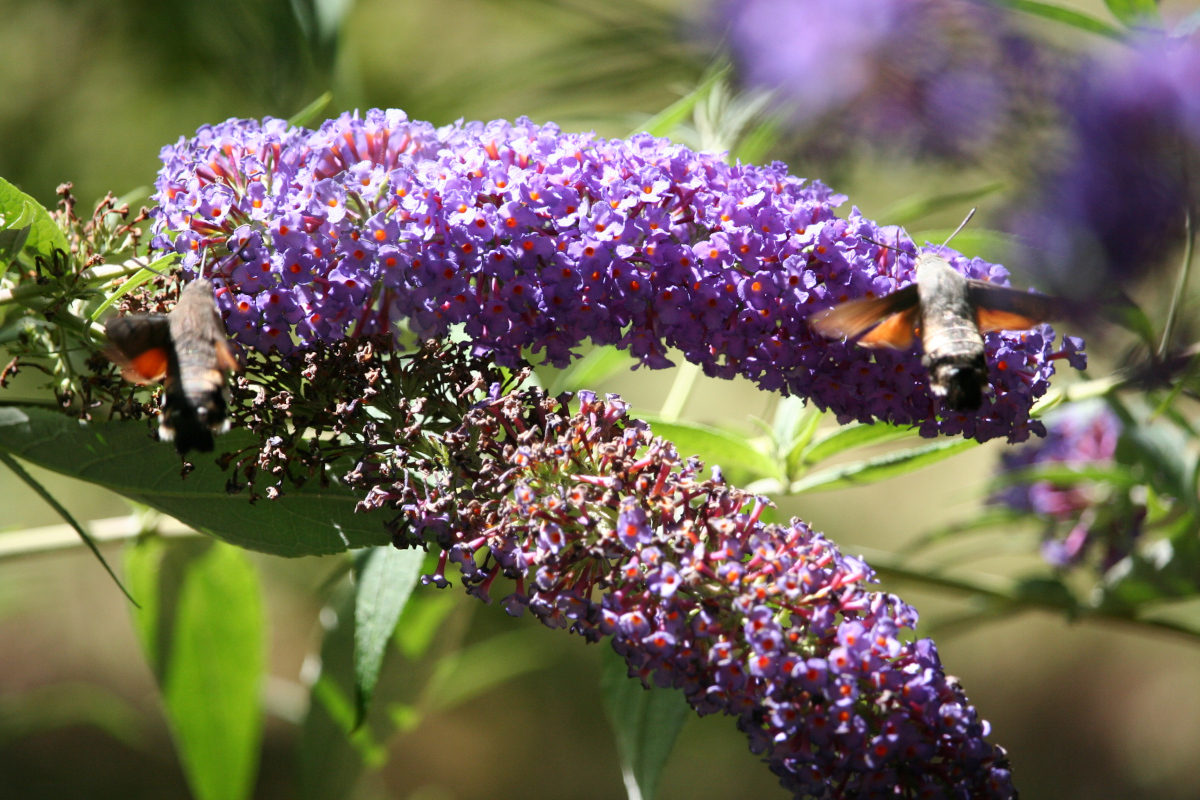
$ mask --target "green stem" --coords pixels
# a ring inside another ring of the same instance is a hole
[[[1099,623],[1133,625],[1142,630],[1151,629],[1183,636],[1193,643],[1200,643],[1200,630],[1169,620],[1115,614],[1086,606],[1074,605],[1068,606],[1063,603],[1020,594],[1015,581],[997,576],[976,575],[971,578],[949,576],[925,571],[905,565],[902,559],[888,552],[858,547],[864,557],[879,576],[909,581],[940,589],[963,593],[996,601],[1000,607],[1012,610],[1037,609],[1069,614],[1070,618]]]
[[[100,552],[96,543],[80,524],[61,503],[11,456],[4,451],[0,451],[0,463],[4,463],[10,469],[62,517],[67,524],[71,526],[99,561],[122,592],[137,608],[141,607],[129,593],[103,556]]]
[[[1160,360],[1165,357],[1174,331],[1179,308],[1182,303],[1190,274],[1194,251],[1194,239],[1192,213],[1190,202],[1185,209],[1185,251],[1176,286],[1174,290],[1158,352],[1158,356]]]
[[[678,369],[675,379],[662,408],[660,415],[665,421],[671,422],[677,420],[682,414],[701,369],[698,365],[685,361]]]

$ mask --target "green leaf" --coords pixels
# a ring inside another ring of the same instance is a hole
[[[1197,456],[1190,451],[1188,439],[1172,426],[1143,423],[1125,427],[1118,442],[1117,459],[1123,463],[1134,461],[1142,465],[1152,486],[1162,494],[1170,496],[1189,504],[1193,508],[1200,508],[1200,502],[1194,490],[1197,465]]]
[[[251,796],[257,771],[262,733],[262,714],[259,701],[265,658],[264,616],[256,572],[240,549],[212,540],[184,540],[177,542],[142,545],[151,549],[127,560],[132,582],[142,591],[149,591],[142,609],[135,612],[136,626],[148,646],[146,653],[160,681],[165,709],[189,786],[197,800],[243,800]]]
[[[654,415],[639,415],[651,424],[654,433],[673,442],[682,457],[697,455],[710,467],[719,465],[728,479],[733,483],[742,484],[765,477],[774,477],[778,474],[776,465],[770,456],[754,447],[742,437],[722,430],[697,423],[682,421],[668,422]]]
[[[995,230],[979,228],[966,228],[956,235],[950,246],[968,258],[977,257],[996,262],[1007,260],[1010,250],[1017,241],[1017,237]],[[954,229],[934,229],[915,232],[911,236],[914,242],[927,242],[939,244],[954,233]]]
[[[996,476],[991,482],[991,491],[1014,485],[1021,485],[1044,481],[1059,486],[1069,486],[1085,481],[1105,482],[1119,487],[1128,488],[1138,484],[1139,480],[1127,466],[1119,464],[1106,465],[1100,464],[1081,464],[1073,465],[1060,462],[1047,462],[1009,471]]]
[[[917,435],[919,430],[914,426],[898,426],[881,422],[871,424],[855,423],[841,427],[813,442],[801,452],[800,460],[801,464],[814,464],[854,448],[885,443],[899,439]]]
[[[1111,13],[1123,24],[1131,28],[1140,28],[1151,27],[1161,31],[1162,25],[1162,20],[1156,0],[1105,0],[1105,4]]]
[[[1087,32],[1122,41],[1125,35],[1121,29],[1103,20],[1080,11],[1034,0],[992,0],[998,5],[1056,21]]]
[[[355,595],[347,580],[338,587],[331,602],[321,612],[320,618],[325,630],[320,652],[320,673],[312,686],[309,709],[301,728],[298,752],[298,794],[301,800],[340,800],[349,797],[368,759],[380,756],[368,725],[354,730],[355,712],[352,696],[354,681],[354,626],[349,623],[354,617]]]
[[[406,605],[395,631],[395,641],[402,654],[411,661],[416,661],[426,653],[443,621],[459,600],[460,594],[448,591],[427,591],[412,598]]]
[[[356,589],[354,658],[355,664],[356,727],[362,723],[378,680],[385,650],[420,574],[425,556],[424,551],[419,549],[401,550],[388,545],[365,551]]]
[[[498,685],[523,674],[547,667],[559,656],[560,650],[557,642],[542,629],[527,629],[501,634],[447,655],[439,661],[434,673],[424,690],[424,704],[432,711],[445,711],[469,702]]]
[[[1102,306],[1102,315],[1105,320],[1135,334],[1153,351],[1158,343],[1158,337],[1153,324],[1146,312],[1142,309],[1130,298],[1122,293],[1112,302]]]
[[[288,125],[295,127],[302,127],[306,126],[320,115],[332,101],[333,97],[332,91],[326,91],[314,100],[304,108],[288,119]]]
[[[935,195],[916,194],[902,199],[891,205],[877,216],[882,224],[907,226],[923,218],[942,211],[959,207],[1000,191],[1007,187],[1004,182],[996,181],[971,189]]]
[[[121,297],[150,280],[167,268],[176,260],[177,254],[171,253],[156,260],[146,267],[138,271],[102,302],[88,317],[89,321],[95,321]]]
[[[28,239],[31,229],[30,225],[25,227],[0,230],[0,271],[6,268],[20,253]]]
[[[147,740],[143,726],[143,713],[119,696],[99,686],[71,682],[47,684],[23,693],[6,692],[0,699],[0,745],[46,732],[84,725],[92,725],[135,751],[145,748]]]
[[[156,440],[145,422],[82,423],[54,411],[28,407],[0,407],[0,449],[38,466],[100,485],[169,515],[194,528],[238,546],[288,557],[335,553],[354,548],[387,544],[390,539],[379,515],[355,513],[356,495],[334,482],[323,488],[315,479],[298,488],[289,486],[282,498],[251,503],[246,494],[230,495],[226,490],[227,474],[218,469],[213,458],[196,458],[196,469],[183,480],[180,476],[181,462],[170,445]],[[249,432],[234,430],[218,439],[218,449],[232,451],[256,446],[256,441]]]
[[[695,89],[651,118],[631,132],[630,136],[643,131],[658,137],[668,136],[689,116],[699,100],[706,96],[716,84],[725,78],[731,72],[731,65],[723,64],[710,70]]]
[[[559,372],[548,391],[552,398],[565,391],[575,392],[584,389],[594,389],[597,384],[619,371],[627,369],[636,361],[627,350],[620,350],[610,344],[594,348],[584,356],[574,362],[566,369]]]
[[[639,680],[629,677],[625,660],[607,646],[602,656],[602,688],[606,711],[615,732],[622,770],[630,800],[654,800],[661,775],[679,733],[691,710],[681,691],[667,688],[645,688]]]
[[[789,491],[794,494],[870,484],[922,469],[978,445],[977,440],[961,440],[951,439],[820,471],[809,475],[793,483]]]
[[[30,196],[21,191],[14,185],[0,177],[0,230],[19,230],[25,227],[30,229],[24,248],[48,259],[56,249],[65,252],[70,250],[65,236],[55,223],[49,212]]]

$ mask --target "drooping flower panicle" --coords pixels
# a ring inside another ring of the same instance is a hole
[[[954,679],[946,676],[933,643],[904,636],[916,623],[917,613],[895,596],[866,590],[874,578],[870,568],[797,519],[781,526],[762,522],[765,501],[715,479],[703,480],[699,461],[681,459],[671,444],[653,436],[645,423],[628,417],[626,403],[581,391],[575,414],[564,402],[532,390],[487,399],[468,414],[461,428],[442,437],[457,468],[428,483],[402,482],[374,487],[362,506],[401,508],[404,520],[395,537],[398,547],[436,542],[444,552],[437,571],[424,580],[445,587],[447,563],[458,564],[468,591],[487,601],[501,576],[515,581],[516,591],[501,601],[511,614],[529,609],[550,628],[568,628],[594,642],[608,635],[635,675],[648,684],[678,687],[700,714],[723,712],[737,717],[753,751],[762,755],[796,798],[940,797],[1015,798],[1003,749],[985,742],[989,730]]]
[[[277,121],[227,121],[163,151],[155,225],[155,247],[182,253],[184,269],[213,276],[231,334],[247,346],[284,352],[316,342],[385,331],[402,319],[422,336],[441,337],[460,324],[477,349],[511,366],[528,347],[561,367],[584,340],[627,348],[648,367],[668,367],[668,347],[718,377],[746,376],[763,388],[798,394],[835,411],[840,419],[920,424],[925,435],[962,433],[983,440],[1001,435],[1019,441],[1042,428],[1028,413],[1053,373],[1054,333],[1048,328],[987,336],[990,392],[977,414],[943,414],[928,389],[918,353],[869,352],[815,336],[806,321],[809,314],[857,297],[890,292],[914,279],[911,241],[852,212],[846,220],[834,216],[844,197],[789,175],[785,165],[735,165],[647,135],[611,141],[527,121],[459,124],[437,129],[396,112],[372,110],[363,117],[345,114],[311,133]],[[1005,282],[1003,267],[955,255],[950,263],[972,278]]]

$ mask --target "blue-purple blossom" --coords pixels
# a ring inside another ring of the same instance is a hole
[[[996,492],[989,501],[1041,519],[1046,524],[1041,552],[1047,562],[1058,569],[1080,564],[1091,548],[1103,547],[1099,562],[1104,570],[1129,554],[1140,536],[1147,511],[1143,488],[1115,485],[1097,479],[1094,472],[1076,479],[1034,480],[1023,481]],[[1082,470],[1113,467],[1123,427],[1119,418],[1102,403],[1077,403],[1052,413],[1047,420],[1048,433],[1045,439],[1002,453],[1001,475],[1012,475],[1042,467],[1066,466]]]
[[[202,271],[218,285],[217,300],[236,340],[249,347],[287,352],[313,344],[389,331],[402,320],[424,337],[442,337],[459,324],[477,349],[510,366],[530,349],[558,367],[568,364],[583,341],[622,347],[652,368],[668,366],[671,347],[715,377],[745,376],[764,388],[803,396],[849,420],[919,424],[927,437],[942,433],[1019,441],[1043,430],[1028,409],[1046,389],[1057,357],[1051,328],[987,335],[990,389],[978,413],[947,413],[929,392],[919,353],[876,352],[821,338],[807,324],[808,315],[854,298],[891,292],[915,279],[911,242],[851,210],[845,220],[834,215],[844,198],[821,184],[792,177],[784,164],[738,165],[647,135],[610,141],[528,121],[457,124],[438,129],[394,111],[371,110],[363,118],[348,113],[312,132],[274,121],[228,120],[163,150],[155,216],[155,247],[179,253],[189,275]],[[1004,267],[951,253],[951,265],[971,278],[1007,283]]]
[[[1188,170],[1194,173],[1200,151],[1200,36],[1180,40],[1158,39],[1142,41],[1137,48],[1127,48],[1096,56],[1080,74],[1080,83],[1065,103],[1069,124],[1069,144],[1059,163],[1047,165],[1037,198],[1025,201],[1010,225],[1022,239],[1022,268],[1037,273],[1063,293],[1085,297],[1105,294],[1113,286],[1131,283],[1158,266],[1183,242],[1185,211],[1189,203],[1196,209],[1197,197],[1194,187],[1189,191]]]
[[[677,687],[700,714],[722,712],[736,717],[751,744],[796,798],[938,797],[1015,798],[1005,751],[985,741],[991,729],[970,704],[957,681],[946,675],[932,640],[911,638],[918,613],[894,595],[868,591],[872,570],[796,518],[781,526],[761,521],[766,502],[715,479],[704,480],[698,460],[682,460],[671,444],[653,436],[646,423],[626,417],[627,404],[581,391],[578,412],[534,389],[484,401],[468,414],[462,428],[443,437],[450,448],[470,448],[461,474],[427,484],[403,483],[375,486],[363,506],[402,508],[407,524],[396,533],[396,545],[448,547],[470,592],[486,600],[501,576],[516,583],[502,603],[514,615],[527,608],[550,628],[567,628],[591,641],[608,638],[646,685]],[[425,523],[426,514],[441,522],[453,487],[471,487],[452,513],[448,529]],[[514,467],[507,454],[515,440],[526,441],[524,462]],[[444,557],[428,583],[446,584]]]
[[[826,149],[837,146],[837,139],[862,137],[885,147],[901,147],[941,157],[979,157],[1017,132],[1020,120],[1047,97],[1059,71],[1048,54],[1007,22],[1003,10],[960,0],[725,0],[716,7],[720,28],[747,83],[775,90],[797,126],[819,132],[813,146]]]

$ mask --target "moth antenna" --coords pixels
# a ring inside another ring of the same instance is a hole
[[[867,241],[883,249],[894,249],[900,252],[903,252],[915,258],[917,254],[899,247],[899,233],[897,230],[896,245],[890,245],[878,242],[868,237],[860,237],[862,240]]]
[[[974,216],[978,208],[972,208],[960,224],[950,236],[943,242],[942,247],[948,245],[950,241],[958,235]]]

